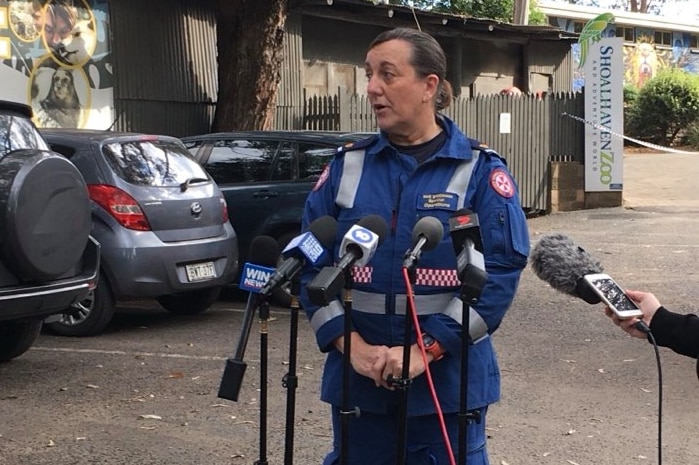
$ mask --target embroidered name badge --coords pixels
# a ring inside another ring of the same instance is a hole
[[[505,170],[501,168],[497,168],[491,173],[490,178],[490,184],[493,189],[501,196],[505,198],[510,198],[514,196],[515,192],[514,185],[512,180],[509,175]]]
[[[440,209],[451,210],[456,210],[457,202],[458,199],[456,194],[450,193],[433,193],[429,194],[423,194],[418,197],[417,209],[420,210]]]

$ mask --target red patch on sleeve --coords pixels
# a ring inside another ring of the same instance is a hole
[[[491,173],[490,178],[490,184],[493,189],[501,196],[505,198],[510,198],[514,196],[515,192],[514,184],[510,176],[505,170],[501,168],[497,168]]]
[[[328,179],[329,178],[330,166],[331,165],[327,164],[326,165],[323,171],[317,181],[312,190],[317,191]]]

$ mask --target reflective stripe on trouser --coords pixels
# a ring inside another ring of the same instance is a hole
[[[360,418],[350,417],[349,426],[348,465],[395,465],[397,442],[397,416],[361,412]],[[409,418],[406,460],[406,465],[447,465],[451,464],[436,414]],[[481,409],[481,423],[469,423],[467,431],[468,453],[466,460],[468,465],[488,465],[485,426],[486,408]],[[326,456],[323,465],[340,465],[341,435],[341,427],[340,408],[332,406],[332,415],[334,438],[334,450]],[[451,438],[454,460],[458,462],[458,424],[457,413],[443,415]]]

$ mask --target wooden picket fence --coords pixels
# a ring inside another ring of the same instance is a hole
[[[563,115],[568,114],[584,117],[584,97],[582,93],[566,93],[540,96],[529,95],[515,96],[491,95],[472,98],[457,98],[443,113],[449,117],[470,137],[477,139],[495,150],[506,159],[509,167],[519,185],[523,209],[530,211],[547,211],[550,205],[549,178],[550,162],[584,163],[584,125]],[[377,131],[376,121],[368,97],[361,95],[349,95],[340,87],[336,95],[306,97],[303,112],[303,130],[365,132]]]

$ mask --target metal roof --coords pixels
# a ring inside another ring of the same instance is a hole
[[[364,24],[371,24],[386,27],[415,27],[418,23],[421,29],[434,35],[449,36],[461,36],[485,40],[489,38],[524,43],[532,40],[577,41],[579,34],[565,31],[557,27],[545,25],[517,25],[490,19],[472,17],[464,15],[457,15],[414,9],[408,6],[390,5],[374,0],[307,0],[302,10],[305,15],[337,19]]]

